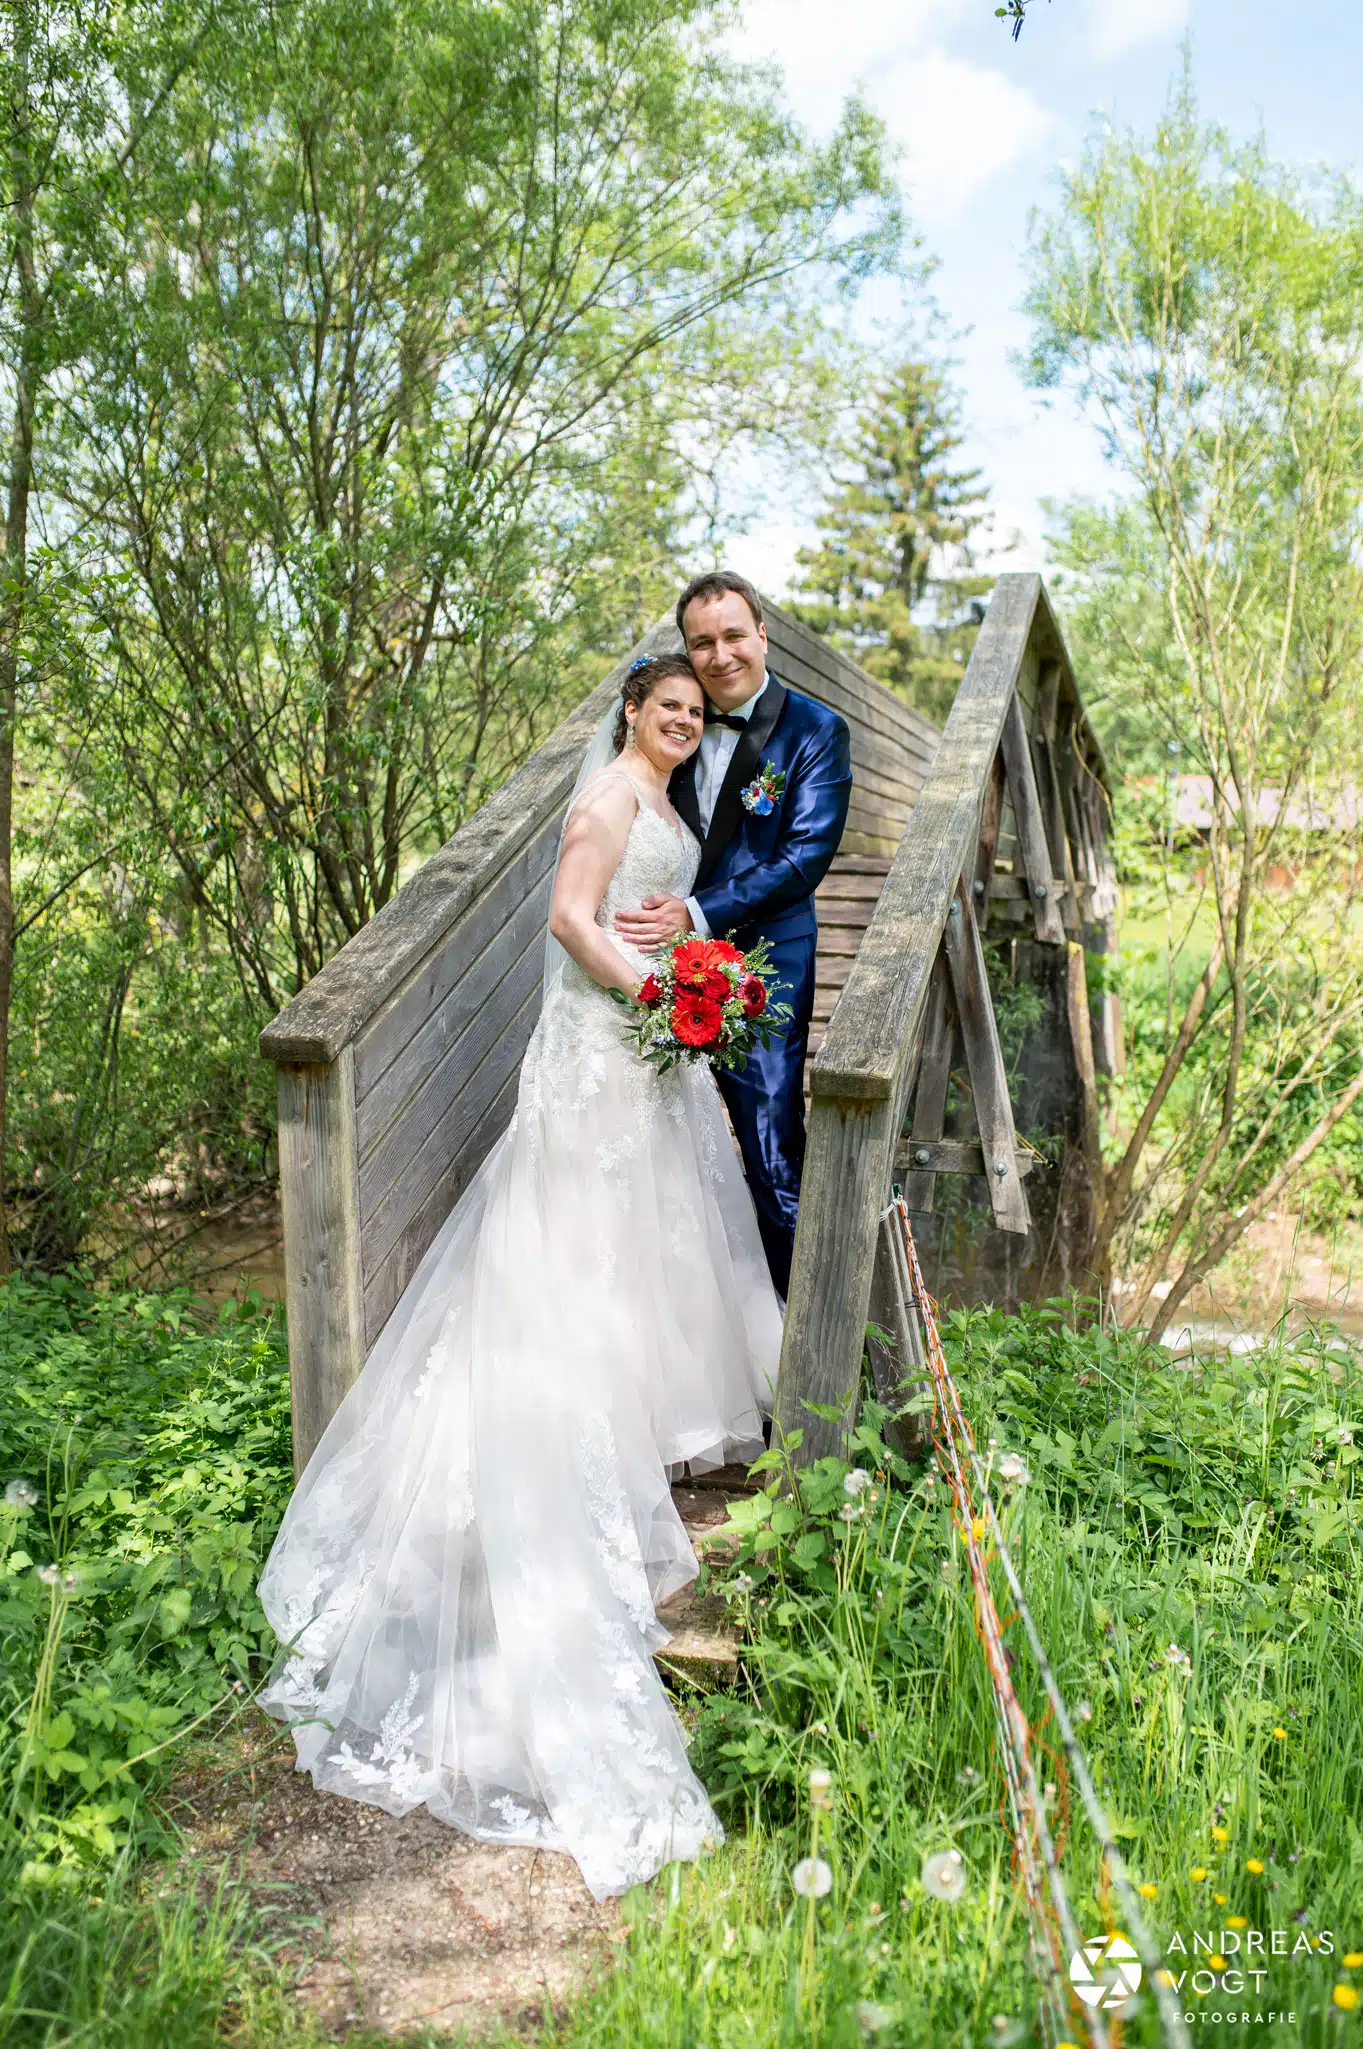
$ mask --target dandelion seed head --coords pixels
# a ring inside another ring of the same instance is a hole
[[[56,1586],[61,1578],[60,1568],[54,1564],[48,1563],[36,1568],[36,1575],[40,1582],[49,1586]]]
[[[845,1476],[842,1484],[845,1492],[853,1496],[859,1496],[867,1491],[871,1483],[871,1474],[865,1469],[857,1467],[850,1470]]]
[[[21,1509],[28,1509],[35,1505],[38,1499],[37,1489],[28,1480],[18,1478],[13,1480],[6,1486],[4,1499],[7,1506]]]
[[[958,1849],[935,1853],[925,1861],[922,1872],[922,1884],[929,1895],[941,1901],[950,1903],[959,1900],[966,1892],[966,1877],[962,1854]]]
[[[796,1893],[802,1898],[817,1899],[825,1896],[832,1890],[833,1876],[831,1868],[826,1861],[820,1858],[805,1858],[795,1865],[791,1874],[791,1883]]]
[[[855,2013],[858,2024],[864,2034],[871,2035],[878,2034],[893,2025],[895,2018],[894,2010],[882,2004],[866,1999],[856,2002]]]
[[[1023,1459],[1017,1453],[1005,1453],[998,1462],[998,1473],[1003,1480],[1024,1486],[1030,1481],[1031,1475],[1030,1470]]]

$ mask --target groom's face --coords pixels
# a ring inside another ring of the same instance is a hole
[[[695,599],[686,607],[683,624],[687,653],[710,701],[720,711],[730,711],[759,692],[765,677],[767,638],[764,626],[757,624],[745,599],[737,592],[725,592],[721,596]]]

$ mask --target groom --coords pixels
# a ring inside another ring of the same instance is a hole
[[[694,578],[680,596],[675,615],[687,652],[708,699],[704,733],[698,751],[674,774],[669,792],[676,810],[701,840],[703,850],[690,899],[656,895],[615,920],[622,936],[647,949],[687,931],[730,939],[745,951],[766,937],[779,998],[793,1008],[789,1026],[766,1050],[757,1047],[741,1072],[720,1071],[717,1077],[740,1147],[773,1282],[782,1299],[787,1297],[805,1143],[803,1073],[814,996],[817,929],[813,899],[842,838],[852,786],[849,728],[840,715],[778,681],[766,668],[767,639],[759,593],[742,576],[723,571]]]

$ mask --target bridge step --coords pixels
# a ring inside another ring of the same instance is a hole
[[[672,1632],[671,1642],[655,1654],[655,1660],[664,1677],[679,1680],[706,1693],[735,1687],[738,1674],[738,1641],[723,1600],[714,1594],[699,1598],[693,1585],[678,1592],[658,1609],[659,1617]],[[727,1501],[737,1494],[757,1491],[743,1467],[727,1467],[673,1487],[673,1497],[699,1559],[703,1558],[705,1539],[728,1521]]]

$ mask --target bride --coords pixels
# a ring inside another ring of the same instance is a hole
[[[551,902],[543,1010],[522,1062],[516,1113],[427,1253],[299,1481],[259,1585],[267,1618],[286,1649],[261,1704],[292,1727],[298,1762],[318,1787],[401,1814],[419,1805],[482,1840],[568,1850],[597,1898],[616,1894],[722,1837],[651,1656],[668,1638],[655,1607],[696,1574],[694,1553],[669,1492],[672,1477],[759,1452],[782,1330],[753,1208],[710,1070],[687,1063],[661,1076],[626,1046],[612,987],[632,994],[650,964],[611,930],[614,916],[654,893],[687,896],[699,861],[699,844],[668,803],[668,778],[700,744],[705,699],[687,661],[672,656],[636,663],[588,756],[567,816]]]

